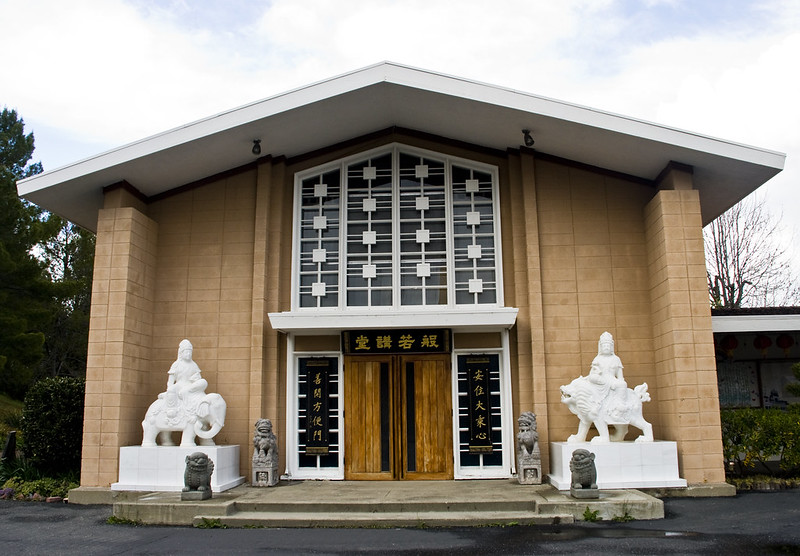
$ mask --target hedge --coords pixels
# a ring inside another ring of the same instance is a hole
[[[42,380],[34,384],[26,394],[22,420],[22,429],[24,437],[23,451],[27,459],[43,473],[52,476],[60,476],[77,473],[80,469],[83,425],[84,390],[85,386],[82,380],[70,377],[56,377]]]
[[[800,466],[800,407],[790,406],[789,410],[752,408],[727,410],[721,411],[723,450],[724,458],[729,464],[729,470],[740,475],[754,471],[760,464],[762,472],[772,473],[772,469],[767,462],[776,460],[782,472],[789,473],[797,471]]]

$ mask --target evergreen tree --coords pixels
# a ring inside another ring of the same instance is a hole
[[[90,286],[94,239],[91,234],[74,226],[20,198],[17,193],[16,181],[42,172],[41,163],[30,163],[34,149],[34,133],[25,134],[23,121],[15,111],[4,108],[0,116],[0,391],[20,400],[35,379],[45,376],[70,375],[82,376],[85,371]]]
[[[29,164],[34,148],[34,134],[25,135],[23,122],[14,110],[3,109],[0,115],[0,390],[20,400],[33,378],[36,366],[41,358],[45,338],[42,330],[48,318],[48,302],[49,284],[44,278],[42,263],[33,255],[34,248],[40,241],[46,227],[46,216],[35,206],[20,199],[17,194],[16,180],[42,172],[41,163]]]
[[[45,333],[44,356],[39,366],[38,378],[64,376],[69,376],[81,378],[85,376],[92,280],[95,240],[94,234],[71,223],[56,218],[59,231],[49,240],[43,244],[43,259],[53,286],[54,300],[52,316]]]

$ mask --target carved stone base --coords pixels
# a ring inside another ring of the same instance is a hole
[[[519,484],[542,484],[542,469],[541,460],[532,460],[524,461],[518,463],[517,475]]]
[[[595,454],[595,464],[597,471],[597,485],[599,489],[686,487],[687,481],[679,477],[677,450],[677,443],[672,441],[638,442],[613,442],[604,444],[555,442],[550,444],[550,472],[548,479],[558,490],[567,490],[571,488],[571,474],[569,464],[573,451],[584,448]]]
[[[279,481],[279,476],[277,466],[273,467],[259,466],[254,465],[251,484],[258,487],[271,487],[277,485]]]
[[[199,447],[160,446],[152,447],[130,446],[120,448],[119,482],[111,484],[111,491],[146,491],[179,492],[184,488],[184,475],[186,467],[185,457],[197,451],[205,452],[214,463],[214,469],[211,479],[212,492],[222,492],[244,483],[245,477],[239,475],[239,445],[225,446],[216,445]]]
[[[570,488],[570,494],[573,498],[580,499],[598,499],[600,495],[599,489],[585,488],[587,489],[580,489]]]
[[[201,491],[197,490],[195,491],[181,491],[181,501],[193,501],[204,500],[212,498],[212,491],[208,490]]]

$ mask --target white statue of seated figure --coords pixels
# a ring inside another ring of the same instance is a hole
[[[623,376],[623,368],[620,358],[614,354],[614,344],[612,335],[604,331],[598,343],[598,354],[592,362],[588,376],[578,377],[569,384],[561,387],[561,400],[580,420],[578,432],[568,438],[567,443],[585,442],[587,434],[593,423],[599,433],[591,442],[623,441],[629,424],[641,429],[643,434],[635,440],[653,442],[652,425],[643,419],[642,412],[642,403],[650,400],[646,382],[632,390],[628,388]],[[609,425],[614,426],[614,435],[609,434]]]
[[[156,446],[156,436],[160,438],[161,445],[173,445],[170,434],[174,431],[182,431],[181,446],[196,446],[195,437],[201,437],[200,445],[214,445],[213,438],[223,428],[226,412],[226,403],[220,395],[215,393],[206,394],[207,381],[202,378],[200,369],[192,358],[193,348],[189,340],[185,339],[180,342],[177,360],[172,364],[168,373],[167,390],[158,395],[158,399],[150,406],[142,423],[143,431],[142,446]]]

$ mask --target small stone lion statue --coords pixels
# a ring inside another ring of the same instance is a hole
[[[263,418],[256,421],[253,439],[253,445],[254,447],[252,461],[253,465],[253,479],[252,484],[255,486],[274,486],[278,481],[278,477],[277,470],[279,457],[277,439],[273,431],[272,422],[268,419]]]
[[[272,422],[268,419],[263,418],[256,421],[253,439],[254,452],[253,450],[253,463],[270,464],[278,462],[278,449],[276,436],[273,432]]]
[[[200,452],[196,452],[186,456],[186,467],[184,477],[184,487],[182,491],[182,499],[196,499],[192,496],[183,496],[195,493],[200,493],[200,499],[211,498],[211,478],[214,468],[214,464],[207,454]]]
[[[578,449],[573,452],[569,465],[571,472],[571,496],[578,498],[597,498],[599,495],[597,484],[597,473],[595,463],[595,454],[583,449]]]
[[[519,431],[517,438],[521,457],[535,454],[540,452],[538,444],[538,436],[536,416],[533,412],[523,412],[518,419]]]
[[[538,441],[537,423],[535,414],[531,412],[523,412],[518,419],[519,432],[517,436],[518,444],[517,461],[518,459],[518,482],[521,484],[541,484],[541,454]]]

